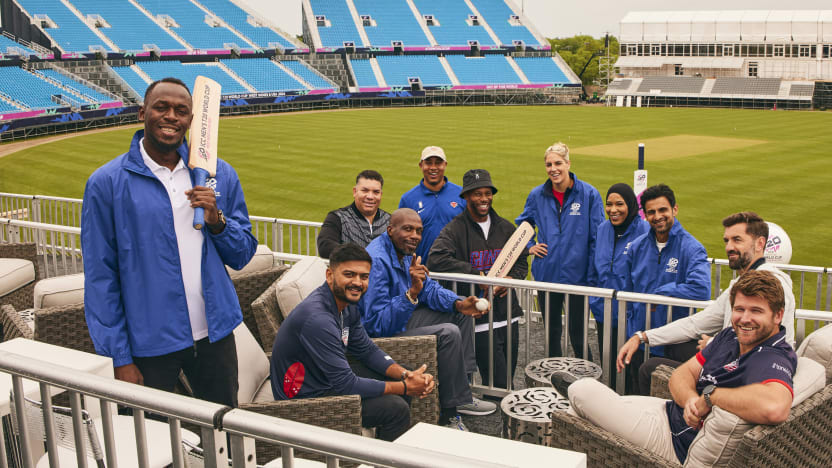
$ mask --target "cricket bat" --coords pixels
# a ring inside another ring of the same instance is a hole
[[[193,91],[193,118],[190,129],[189,136],[190,147],[189,152],[188,165],[194,172],[194,186],[205,186],[207,178],[216,176],[218,137],[218,130],[221,84],[203,76],[197,76]],[[199,230],[204,226],[204,209],[199,207],[194,210],[193,228]]]
[[[494,277],[501,278],[507,276],[510,270],[519,258],[529,241],[534,235],[534,229],[529,223],[524,221],[515,231],[503,247],[488,273],[487,277]]]
[[[641,194],[647,187],[647,172],[644,168],[644,154],[645,146],[643,143],[639,143],[638,148],[638,169],[634,173],[634,181],[633,188],[640,205],[640,198]],[[640,217],[645,218],[644,211],[639,209]]]

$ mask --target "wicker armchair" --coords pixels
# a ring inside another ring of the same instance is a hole
[[[788,419],[783,423],[775,426],[757,425],[746,433],[728,466],[742,468],[753,466],[774,466],[827,467],[832,463],[832,453],[829,448],[832,444],[832,385],[828,385],[792,409]],[[583,419],[563,412],[554,412],[552,446],[587,453],[588,466],[640,467],[644,466],[679,467],[679,463],[671,463],[633,445],[622,438]],[[668,382],[673,369],[666,366],[659,366],[653,374],[651,385],[651,395],[661,398],[669,398]]]
[[[28,260],[33,263],[35,270],[35,281],[27,285],[0,298],[0,305],[9,304],[13,306],[18,310],[23,310],[33,307],[33,299],[34,285],[42,276],[37,259],[36,243],[0,243],[0,258],[16,258]]]
[[[257,321],[252,311],[252,303],[289,268],[283,265],[279,265],[268,269],[244,274],[237,275],[232,278],[238,297],[243,317],[243,321],[266,352],[270,352],[274,337],[272,336],[270,340],[266,341],[261,338]]]

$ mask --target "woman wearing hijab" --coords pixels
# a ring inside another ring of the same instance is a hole
[[[635,239],[648,232],[650,228],[649,224],[639,216],[639,208],[637,198],[631,187],[623,182],[610,186],[605,199],[605,211],[608,219],[597,226],[595,249],[590,260],[588,279],[591,285],[596,287],[623,290],[627,287],[629,271],[624,253]],[[610,345],[610,350],[603,350],[604,334],[604,299],[591,297],[589,303],[596,322],[599,348],[602,358],[606,358],[610,364],[610,372],[614,371],[616,364],[617,344],[618,308],[618,301],[612,301],[612,315]]]

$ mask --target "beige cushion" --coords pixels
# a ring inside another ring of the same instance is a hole
[[[755,424],[750,423],[729,412],[718,407],[714,407],[711,413],[706,419],[704,424],[689,448],[688,457],[684,466],[688,467],[709,466],[726,466],[733,456],[743,437],[747,431],[753,428]],[[795,397],[792,404],[792,408],[824,387],[824,371],[822,366],[809,358],[800,357],[793,380]]]
[[[37,282],[34,289],[34,306],[36,309],[80,303],[84,302],[84,273],[60,276],[44,279]]]
[[[244,323],[241,323],[234,331],[238,365],[238,400],[239,404],[255,401],[255,396],[269,377],[270,369],[269,362],[264,352]]]
[[[829,324],[808,335],[803,341],[797,351],[798,356],[802,356],[813,359],[821,364],[825,370],[826,380],[827,384],[832,383],[832,324]]]
[[[326,272],[327,266],[323,259],[316,257],[307,257],[292,266],[290,270],[283,274],[277,282],[276,293],[279,307],[285,319],[296,306],[314,290],[323,284],[326,279]]]
[[[31,283],[35,280],[35,269],[33,263],[29,260],[13,258],[0,258],[0,296],[4,296],[21,288]]]
[[[241,270],[235,270],[227,266],[226,267],[231,277],[233,278],[243,274],[264,270],[270,268],[274,265],[274,257],[272,252],[268,246],[262,244],[257,246],[255,254],[252,258],[249,263],[244,266]]]
[[[263,383],[254,396],[252,401],[255,403],[266,402],[270,402],[275,400],[274,396],[272,391],[270,378],[268,378]]]

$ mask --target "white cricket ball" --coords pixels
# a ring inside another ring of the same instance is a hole
[[[481,299],[478,299],[475,306],[478,311],[485,311],[489,308],[489,304],[488,300],[484,298],[479,298]]]

